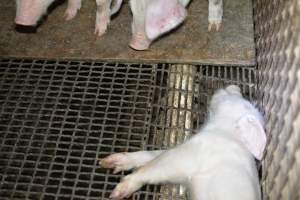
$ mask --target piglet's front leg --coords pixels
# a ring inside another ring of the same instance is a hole
[[[216,31],[219,31],[221,27],[222,23],[223,11],[223,0],[209,0],[209,5],[208,14],[209,12],[208,20],[209,24],[208,27],[208,31],[213,31],[211,30],[216,29]]]
[[[184,148],[177,148],[164,152],[154,159],[142,166],[135,172],[125,177],[116,187],[113,191],[110,197],[113,199],[121,199],[129,197],[132,193],[136,191],[140,188],[145,184],[155,184],[168,182],[175,183],[181,183],[186,182],[191,173],[193,173],[198,170],[198,166],[194,164],[194,153],[189,148],[182,147]]]
[[[155,151],[143,151],[133,152],[129,153],[129,152],[116,153],[108,156],[104,158],[99,161],[99,165],[104,168],[113,169],[114,169],[113,173],[115,174],[121,171],[129,170],[134,169],[140,167],[144,165],[148,162],[154,159],[158,156],[163,152],[165,152],[162,150],[159,150]]]
[[[106,31],[110,22],[111,9],[110,8],[112,1],[113,0],[96,0],[97,7],[96,16],[95,30],[95,34],[98,36],[102,36]]]
[[[119,183],[113,191],[110,196],[111,199],[117,200],[127,198],[129,198],[132,194],[133,193],[143,186],[143,182],[139,179],[140,177],[140,175],[136,174],[132,174],[127,176],[122,179],[121,183]]]
[[[147,6],[152,0],[131,0],[130,2],[131,10],[133,15],[132,28],[132,37],[130,42],[129,45],[132,49],[139,50],[147,50],[149,47],[152,41],[147,37],[145,29],[145,14]]]
[[[65,12],[64,18],[66,19],[64,20],[68,20],[66,21],[73,19],[76,15],[78,11],[79,9],[80,11],[81,5],[81,0],[68,0],[68,6]]]

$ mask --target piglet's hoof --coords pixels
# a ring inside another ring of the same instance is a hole
[[[147,36],[143,33],[139,33],[135,34],[132,38],[131,43],[130,41],[129,45],[132,49],[140,51],[149,49],[149,47],[152,41],[146,37]]]
[[[222,24],[221,20],[220,22],[209,22],[208,29],[209,32],[213,31],[214,29],[218,32],[221,28]]]
[[[73,17],[74,19],[77,13],[77,9],[67,9],[64,14],[64,19],[67,21],[69,21],[73,19]]]

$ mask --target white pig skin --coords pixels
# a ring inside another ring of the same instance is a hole
[[[123,0],[97,0],[96,1],[97,6],[96,17],[95,34],[98,36],[102,36],[107,30],[108,26],[110,23],[110,17],[119,11],[120,8],[122,4]],[[111,6],[113,2],[114,1],[115,2],[114,6]]]
[[[68,4],[67,8],[65,12],[65,18],[67,21],[73,19],[76,15],[79,10],[80,10],[82,2],[82,0],[68,0]]]
[[[220,28],[222,23],[223,11],[223,0],[209,0],[208,18],[209,25],[208,26],[208,30],[211,31],[214,27],[218,32]]]
[[[99,36],[101,36],[105,33],[110,22],[110,15],[111,9],[110,11],[111,1],[113,0],[96,0],[97,7],[96,16],[95,34]]]
[[[15,23],[19,25],[29,26],[33,26],[37,25],[38,20],[46,13],[48,8],[55,0],[16,0],[16,14]],[[109,24],[110,20],[110,16],[114,14],[119,10],[123,0],[96,0],[97,7],[96,16],[95,34],[99,36],[104,34]],[[68,5],[64,15],[65,20],[70,20],[74,18],[81,7],[82,0],[68,0]],[[116,2],[112,8],[111,7],[112,1]]]
[[[50,4],[54,2],[54,0],[16,0],[16,14],[15,23],[21,25],[32,26],[36,25],[39,19],[47,12],[47,8],[48,8]]]
[[[145,25],[145,14],[147,7],[147,6],[151,0],[131,0],[130,3],[131,10],[133,15],[132,27],[132,38],[129,44],[129,46],[136,50],[143,50],[148,49],[151,43],[151,41],[147,36],[145,30],[146,26]]]
[[[187,12],[185,7],[189,4],[190,0],[130,0],[131,10],[133,14],[132,31],[132,38],[129,46],[136,50],[144,50],[148,49],[151,44],[155,39],[168,32],[180,25],[185,19],[187,15]],[[214,29],[219,30],[221,26],[223,13],[223,0],[209,0],[209,4],[208,29],[210,31]]]
[[[188,187],[193,200],[261,200],[261,194],[257,170],[254,157],[261,159],[266,143],[266,137],[263,128],[263,119],[259,112],[246,100],[242,96],[238,87],[231,85],[215,93],[212,98],[209,109],[209,116],[203,127],[190,139],[181,145],[169,150],[163,151],[144,151],[129,153],[121,153],[113,154],[101,160],[100,164],[102,167],[115,169],[115,174],[121,170],[138,169],[131,174],[126,176],[116,187],[111,194],[111,199],[122,199],[128,197],[145,184],[174,183],[184,184]]]
[[[187,15],[186,6],[189,4],[190,0],[130,0],[130,5],[133,16],[132,27],[132,38],[129,44],[130,47],[136,50],[144,50],[148,49],[152,42],[159,37],[177,27],[184,21]],[[20,25],[29,26],[35,26],[40,18],[46,13],[49,6],[55,0],[16,0],[17,8],[15,22]],[[105,33],[110,22],[110,17],[117,12],[120,8],[123,0],[96,0],[97,6],[95,28],[95,33],[97,36],[101,36]],[[209,20],[208,30],[210,31],[215,28],[218,32],[221,26],[223,13],[223,0],[209,0],[209,11],[208,22]],[[70,20],[74,18],[81,7],[82,0],[68,0],[68,5],[64,16],[66,20]]]
[[[153,40],[175,28],[183,22],[186,17],[186,11],[185,7],[189,2],[190,0],[135,0],[131,0],[130,5],[133,16],[132,29],[132,38],[129,46],[136,50],[144,50],[148,49]]]

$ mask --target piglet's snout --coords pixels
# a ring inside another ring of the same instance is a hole
[[[42,14],[42,10],[33,10],[33,8],[28,8],[24,5],[21,5],[21,6],[18,10],[15,20],[16,27],[15,28],[16,31],[22,33],[35,33],[37,29],[36,27],[37,25],[38,20],[40,19]]]
[[[37,27],[35,26],[30,26],[16,25],[15,28],[16,31],[20,33],[36,33],[37,31]]]

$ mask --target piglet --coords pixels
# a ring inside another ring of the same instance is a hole
[[[132,174],[125,176],[121,182],[116,187],[111,194],[111,199],[122,199],[128,197],[140,188],[145,184],[174,183],[184,184],[188,187],[193,200],[261,200],[261,194],[258,175],[255,159],[261,160],[266,143],[266,137],[264,129],[264,122],[261,115],[250,102],[244,99],[241,94],[239,87],[232,85],[218,91],[214,94],[210,103],[209,112],[209,117],[198,133],[181,145],[169,150],[153,151],[142,151],[130,153],[121,153],[113,154],[101,160],[100,165],[105,168],[109,168],[114,169],[114,173],[124,170],[137,169]]]
[[[16,0],[16,14],[15,23],[24,27],[32,27],[36,26],[38,21],[40,20],[42,16],[46,14],[48,7],[56,0]],[[95,33],[99,36],[104,34],[110,21],[110,16],[116,13],[119,9],[123,0],[100,0],[96,0],[97,7],[96,16],[96,20]],[[74,18],[81,7],[82,0],[68,0],[68,5],[64,16],[66,20],[70,20]],[[111,6],[113,1],[115,1],[115,5],[114,3],[112,8]]]
[[[133,36],[129,45],[132,48],[136,50],[144,50],[148,49],[150,45],[155,39],[164,34],[170,31],[180,25],[185,19],[187,15],[186,6],[189,4],[190,0],[130,0],[131,10],[133,14],[132,31]],[[210,31],[214,29],[219,30],[221,26],[223,14],[223,0],[209,0],[208,17],[208,30]]]
[[[132,38],[129,44],[130,47],[136,50],[144,50],[148,49],[153,40],[175,28],[183,22],[187,15],[185,7],[189,2],[191,0],[131,0],[130,2],[131,10],[133,15],[132,28]]]

